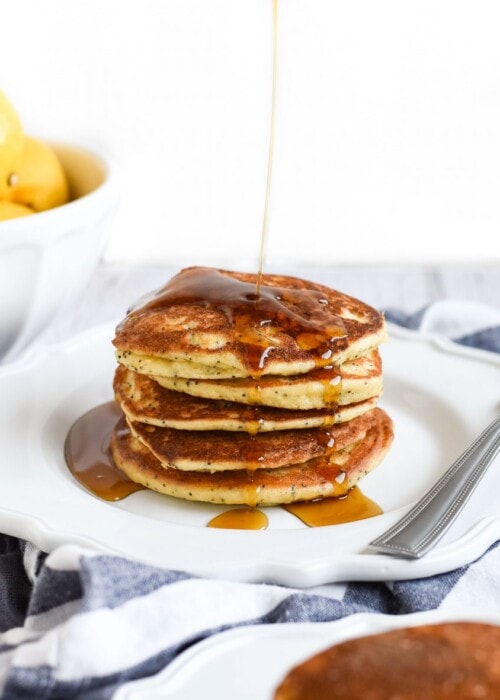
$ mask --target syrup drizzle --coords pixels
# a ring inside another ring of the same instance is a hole
[[[96,496],[109,501],[118,501],[135,492],[146,488],[132,481],[115,466],[109,451],[111,436],[114,429],[123,414],[116,402],[109,402],[92,409],[80,417],[71,427],[66,439],[64,452],[67,465],[74,477],[87,489]]]
[[[346,345],[346,329],[342,318],[330,311],[328,303],[321,292],[310,289],[286,288],[268,285],[263,285],[257,298],[254,285],[224,274],[218,270],[210,268],[191,268],[181,272],[139,306],[132,309],[122,325],[126,323],[129,316],[165,311],[172,307],[195,306],[221,311],[227,320],[228,327],[234,329],[235,338],[244,352],[248,373],[254,378],[260,378],[273,352],[279,349],[275,337],[277,333],[283,332],[294,338],[299,347],[313,357],[317,367],[328,367],[335,372],[328,363],[334,351],[341,349]]]
[[[382,509],[375,502],[364,495],[356,485],[344,497],[327,498],[309,502],[301,502],[282,506],[283,509],[297,517],[310,527],[319,527],[356,521],[373,517],[383,513]]]
[[[257,530],[263,530],[267,528],[268,524],[268,517],[261,511],[254,508],[237,508],[235,509],[227,510],[210,520],[207,526],[211,528],[230,529]]]

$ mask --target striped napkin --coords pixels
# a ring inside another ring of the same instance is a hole
[[[61,546],[48,555],[40,552],[34,545],[0,534],[0,697],[8,699],[82,698],[88,700],[111,697],[118,687],[128,681],[155,674],[186,648],[211,635],[232,627],[259,623],[321,621],[331,621],[359,612],[402,614],[439,608],[448,612],[500,611],[498,584],[500,577],[500,547],[494,545],[476,562],[454,571],[426,579],[396,582],[330,584],[304,590],[266,584],[251,584],[198,578],[182,572],[159,569],[115,556],[105,555],[72,545]],[[389,320],[411,328],[443,334],[463,344],[500,352],[500,311],[475,303],[441,301],[413,315],[388,310],[386,315]]]

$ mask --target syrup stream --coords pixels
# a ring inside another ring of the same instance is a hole
[[[268,231],[268,219],[272,177],[275,133],[276,99],[277,68],[278,28],[278,0],[272,0],[273,28],[273,59],[272,82],[271,113],[269,148],[265,200],[261,234],[261,240],[259,262],[259,266],[256,284],[256,297],[260,297],[260,291],[262,280],[265,247]]]

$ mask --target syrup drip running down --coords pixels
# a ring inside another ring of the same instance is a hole
[[[260,487],[255,479],[256,468],[246,468],[247,476],[247,482],[244,488],[244,501],[249,507],[254,508],[257,506]]]

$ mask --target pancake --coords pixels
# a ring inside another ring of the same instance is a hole
[[[288,377],[274,376],[264,376],[259,379],[250,378],[229,380],[189,379],[178,377],[153,377],[157,382],[165,388],[212,400],[223,400],[252,405],[264,405],[278,408],[303,410],[327,408],[330,404],[349,405],[378,397],[382,391],[382,366],[378,350],[372,350],[368,353],[354,360],[348,361],[335,368],[334,375],[325,369],[315,370],[306,374]],[[339,376],[341,381],[336,382]]]
[[[216,473],[185,471],[163,467],[150,450],[132,435],[124,419],[119,422],[113,434],[110,448],[113,459],[118,468],[134,481],[160,493],[182,499],[229,505],[270,506],[325,497],[343,495],[380,462],[389,448],[393,437],[391,420],[382,410],[376,409],[374,422],[361,441],[328,455],[328,460],[320,458],[311,460],[303,464],[274,469],[263,468],[251,473],[247,470],[225,471]]]
[[[382,460],[392,441],[392,421],[376,404],[382,390],[382,366],[377,348],[386,338],[385,321],[379,312],[360,301],[329,288],[297,278],[277,275],[263,275],[257,289],[257,275],[199,267],[184,269],[165,286],[130,310],[116,330],[114,342],[119,365],[114,378],[115,395],[126,417],[114,431],[110,450],[117,466],[135,482],[174,497],[220,504],[275,505],[344,494]]]
[[[250,406],[228,401],[204,399],[164,388],[148,376],[131,371],[119,365],[115,373],[114,384],[115,397],[127,417],[132,421],[180,430],[204,431],[208,430],[243,431],[253,434],[260,432],[320,427],[326,427],[351,420],[376,406],[377,397],[345,406],[339,406],[332,408],[303,410],[289,410],[263,406]]]
[[[322,285],[292,277],[277,275],[263,275],[259,298],[256,294],[257,275],[198,267],[183,270],[149,299],[132,310],[118,327],[114,341],[119,361],[135,371],[162,377],[178,374],[187,378],[209,379],[217,376],[224,379],[266,375],[291,376],[308,372],[327,363],[336,365],[363,355],[386,339],[385,321],[379,312],[360,301]]]
[[[371,700],[386,700],[390,698],[401,700],[470,700],[479,698],[500,699],[500,626],[464,622],[437,624],[392,631],[347,641],[320,653],[292,669],[275,692],[274,700],[357,700],[364,698]]]
[[[334,451],[338,451],[363,440],[369,430],[380,421],[380,409],[374,409],[353,420],[324,429],[317,428],[260,433],[253,436],[243,432],[211,431],[200,432],[194,431],[178,431],[174,429],[147,425],[143,423],[127,421],[134,436],[142,442],[155,456],[163,466],[188,471],[228,471],[244,469],[253,470],[263,468],[272,469],[306,462],[316,457],[325,457]]]

